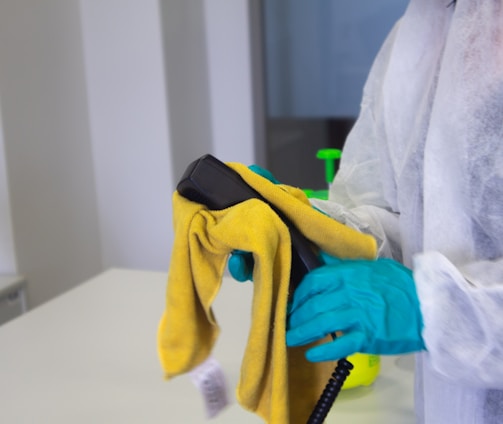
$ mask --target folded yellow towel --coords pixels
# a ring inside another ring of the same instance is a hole
[[[211,306],[219,290],[229,253],[236,249],[252,252],[255,260],[251,326],[241,368],[240,380],[237,389],[238,402],[245,408],[257,414],[267,422],[276,424],[305,423],[334,368],[334,362],[310,363],[303,357],[306,348],[287,348],[285,343],[286,315],[291,257],[290,235],[286,226],[267,204],[254,198],[221,211],[210,211],[205,206],[189,201],[175,192],[173,198],[175,239],[168,277],[166,308],[159,324],[158,350],[161,363],[167,379],[189,371],[207,359],[218,336],[219,329]],[[283,185],[276,185],[251,171],[244,164],[227,164],[240,174],[245,181],[285,214],[305,236],[321,249],[335,256],[347,258],[373,258],[377,252],[374,238],[346,227],[312,208],[302,190]]]

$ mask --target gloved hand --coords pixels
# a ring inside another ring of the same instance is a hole
[[[228,262],[228,269],[232,277],[236,280],[240,282],[253,281],[253,275],[254,261],[252,253],[240,250],[234,250],[229,257]]]
[[[400,354],[418,351],[425,349],[421,334],[423,323],[412,273],[409,269],[391,259],[365,260],[339,260],[325,256],[326,264],[308,273],[294,293],[290,304],[286,340],[288,346],[304,345],[336,332],[344,333],[332,341],[309,349],[306,353],[307,359],[313,362],[339,359],[357,352],[373,354]]]
[[[253,279],[253,274],[254,262],[253,255],[249,252],[238,250],[234,250],[230,256],[228,262],[228,269],[232,277],[239,282],[252,281]],[[257,165],[250,165],[248,169],[276,184],[280,184],[280,183],[271,172]]]

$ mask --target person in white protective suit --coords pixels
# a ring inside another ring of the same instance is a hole
[[[325,265],[307,274],[295,292],[289,311],[287,345],[303,345],[337,331],[344,333],[335,340],[308,350],[305,356],[312,361],[334,360],[359,352],[381,354],[416,352],[416,414],[418,423],[437,424],[503,424],[503,0],[411,0],[404,15],[392,30],[377,56],[365,85],[360,114],[345,144],[340,168],[331,187],[329,201],[313,200],[314,205],[343,223],[375,236],[379,246],[379,258],[374,261],[336,259],[325,256]],[[228,266],[235,277],[244,269],[233,267]]]
[[[375,61],[365,86],[360,115],[346,142],[339,171],[331,187],[329,201],[317,201],[315,205],[339,220],[376,236],[379,244],[379,256],[392,258],[413,269],[413,279],[420,307],[419,319],[424,347],[405,346],[404,351],[419,351],[416,362],[416,414],[418,423],[492,424],[503,423],[503,0],[459,0],[448,5],[446,0],[412,0],[403,16],[390,33]],[[302,337],[295,337],[296,323],[290,327],[290,344],[303,344]],[[338,273],[335,265],[323,275]],[[304,311],[314,323],[316,313]],[[289,320],[303,312],[294,310]],[[410,321],[410,316],[405,313],[400,319]],[[328,317],[332,310],[318,312]],[[335,321],[331,331],[339,329]]]

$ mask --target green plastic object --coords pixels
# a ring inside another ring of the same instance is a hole
[[[326,148],[318,150],[316,157],[319,159],[324,160],[325,164],[325,180],[328,186],[333,180],[336,172],[336,160],[341,159],[341,150],[334,148]],[[328,189],[320,190],[304,189],[305,194],[309,198],[314,198],[326,200],[328,199]]]
[[[341,158],[341,150],[334,148],[327,148],[318,150],[316,157],[320,159],[325,161],[325,180],[328,185],[333,181],[335,174],[335,161]]]
[[[313,198],[325,200],[328,200],[328,190],[319,190],[307,189],[303,189],[303,190],[305,194],[308,198]]]

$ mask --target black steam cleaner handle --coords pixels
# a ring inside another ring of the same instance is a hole
[[[286,216],[245,182],[238,173],[213,156],[208,154],[193,162],[188,166],[177,186],[179,194],[191,201],[205,205],[209,210],[221,210],[253,198],[261,200],[269,205],[288,227],[290,233],[292,245],[292,259],[290,281],[290,292],[294,291],[306,273],[322,265],[311,242],[294,226]],[[353,365],[345,359],[340,359],[338,364],[309,419],[308,424],[322,423],[328,413]]]
[[[290,287],[293,291],[307,272],[322,265],[311,244],[284,215],[281,211],[267,201],[256,191],[246,183],[238,173],[208,153],[189,165],[177,186],[177,190],[183,197],[206,206],[211,210],[221,210],[250,199],[255,198],[267,203],[289,228],[292,244],[292,269],[290,281]]]

